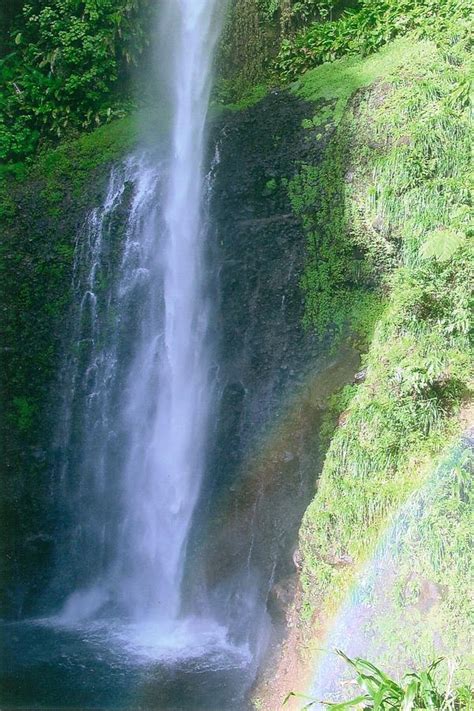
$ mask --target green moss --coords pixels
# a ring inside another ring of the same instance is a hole
[[[45,181],[43,196],[51,215],[60,215],[57,211],[60,206],[66,191],[71,191],[74,198],[79,198],[84,187],[94,170],[100,166],[111,162],[125,155],[137,141],[137,125],[138,121],[136,116],[130,116],[99,128],[89,134],[85,134],[75,140],[63,143],[57,148],[41,154],[28,172],[28,178],[33,180],[37,179]]]
[[[209,109],[209,116],[211,120],[218,120],[224,112],[229,111],[234,112],[244,110],[253,106],[263,99],[268,94],[269,88],[263,84],[259,84],[245,88],[240,92],[236,93],[232,87],[229,92],[221,91],[214,96]],[[238,100],[234,100],[236,95]]]
[[[11,197],[7,189],[0,185],[0,220],[13,218],[16,213],[16,206],[14,201]]]
[[[346,57],[320,66],[306,72],[295,82],[291,86],[292,91],[302,98],[316,102],[322,99],[332,102],[332,111],[325,105],[315,116],[313,120],[317,126],[330,118],[336,125],[341,119],[348,101],[355,91],[373,83],[378,79],[392,75],[409,63],[424,61],[429,61],[430,56],[436,51],[434,46],[428,42],[420,42],[409,36],[400,39],[391,43],[375,54],[368,58],[354,57]]]
[[[218,79],[215,93],[220,103],[227,104],[237,102],[250,93],[255,85],[268,80],[273,61],[279,48],[281,28],[277,18],[269,17],[255,0],[238,0],[228,4],[228,14],[219,45],[217,61]]]
[[[13,416],[14,420],[13,424],[17,426],[21,433],[28,433],[33,425],[34,418],[37,413],[37,405],[26,397],[15,397],[13,400],[13,405],[14,411]]]
[[[252,87],[241,96],[238,102],[225,104],[225,109],[235,111],[246,109],[256,104],[266,96],[268,92],[268,86],[261,84]]]

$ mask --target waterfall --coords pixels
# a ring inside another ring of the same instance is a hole
[[[165,238],[162,245],[164,325],[157,339],[157,328],[146,328],[130,377],[127,416],[133,438],[124,474],[127,508],[124,539],[129,563],[124,576],[127,598],[139,614],[151,610],[168,619],[177,617],[180,605],[180,591],[185,545],[202,477],[205,438],[209,409],[209,364],[205,346],[208,318],[203,279],[203,238],[201,221],[202,169],[204,130],[209,94],[209,79],[212,54],[213,0],[179,0],[173,7],[176,48],[172,61],[172,84],[174,88],[172,154],[166,182],[163,213]],[[146,422],[146,415],[150,409],[154,412]]]
[[[179,617],[187,539],[202,480],[211,403],[209,332],[210,312],[206,290],[203,152],[213,50],[217,38],[216,15],[218,0],[169,0],[162,21],[172,38],[170,65],[172,93],[172,133],[170,154],[158,160],[152,150],[133,156],[112,171],[108,192],[103,207],[93,212],[76,246],[75,291],[80,314],[72,336],[78,347],[63,371],[64,403],[58,446],[62,450],[61,489],[68,498],[69,517],[73,524],[59,568],[67,569],[68,595],[59,617],[67,622],[107,616],[172,623]],[[117,248],[115,214],[128,209],[128,219],[122,244]]]

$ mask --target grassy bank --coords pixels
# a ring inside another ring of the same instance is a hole
[[[302,579],[304,598],[301,615],[310,636],[315,633],[310,624],[316,611],[336,609],[397,511],[427,480],[458,439],[461,431],[460,412],[469,400],[472,368],[469,346],[470,288],[474,270],[469,212],[470,138],[469,107],[469,57],[467,27],[453,23],[440,45],[408,36],[367,59],[348,59],[307,72],[293,89],[306,97],[319,100],[319,110],[306,127],[321,137],[330,136],[325,160],[319,165],[304,165],[289,187],[294,209],[306,227],[309,257],[304,278],[307,324],[320,332],[330,329],[337,338],[349,324],[365,348],[365,383],[349,387],[334,400],[334,425],[339,416],[314,501],[305,515],[299,539],[304,561]],[[411,589],[410,604],[415,604],[425,579],[441,589],[435,627],[409,637],[418,658],[430,661],[437,632],[444,650],[465,652],[469,581],[467,529],[473,490],[468,478],[469,463],[464,460],[453,465],[419,535],[412,537],[410,557],[418,562],[414,576],[406,559],[400,567],[394,590]],[[398,607],[407,608],[406,595],[398,595]],[[386,640],[398,643],[393,628]]]

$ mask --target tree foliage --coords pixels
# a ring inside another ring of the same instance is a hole
[[[143,6],[138,0],[50,0],[46,3],[32,2],[25,4],[12,33],[12,51],[0,61],[0,160],[18,160],[34,152],[40,140],[55,141],[71,131],[89,129],[101,124],[122,113],[126,105],[126,81],[128,68],[136,62],[146,46]]]

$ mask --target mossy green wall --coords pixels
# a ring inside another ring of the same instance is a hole
[[[4,566],[0,586],[8,585],[10,598],[0,589],[0,608],[18,611],[29,602],[22,597],[21,577],[28,569],[47,572],[51,547],[48,531],[53,524],[54,511],[47,504],[54,460],[53,432],[60,405],[57,383],[62,349],[69,330],[69,315],[72,302],[72,274],[75,244],[89,209],[102,203],[111,162],[125,154],[135,140],[135,120],[127,119],[109,125],[39,156],[35,162],[14,168],[3,175],[0,184],[0,229],[2,236],[0,260],[2,320],[2,346],[0,354],[2,417],[0,423],[0,436],[2,444],[2,479],[0,552]]]
[[[462,429],[460,413],[472,394],[472,362],[469,343],[469,299],[474,270],[469,214],[469,149],[470,135],[468,91],[469,61],[467,35],[461,26],[440,46],[408,36],[368,59],[347,59],[307,72],[294,88],[301,96],[321,101],[306,129],[329,141],[322,164],[302,166],[300,174],[289,184],[293,207],[307,229],[308,259],[303,284],[306,294],[306,322],[320,332],[330,328],[337,337],[348,323],[363,347],[365,341],[365,383],[348,389],[334,400],[334,424],[339,416],[314,500],[306,513],[300,535],[304,563],[302,577],[304,600],[301,615],[310,637],[318,632],[310,625],[316,611],[337,609],[352,585],[360,566],[370,559],[391,518],[425,482],[459,439]],[[425,579],[443,591],[436,624],[427,629],[426,620],[419,621],[419,633],[411,636],[413,659],[427,664],[438,645],[438,653],[466,652],[466,616],[469,567],[466,543],[467,510],[472,504],[473,486],[467,487],[469,464],[464,462],[443,488],[443,506],[433,507],[423,538],[411,547],[417,562],[418,595]],[[400,566],[398,590],[409,584],[407,556]],[[399,638],[388,633],[383,642],[397,646]],[[351,560],[351,565],[337,565],[340,560]],[[403,598],[397,601],[402,619]],[[449,535],[450,546],[439,543]]]
[[[324,22],[331,17],[337,17],[343,8],[353,5],[356,0],[323,0],[319,2],[297,2],[293,0],[229,0],[226,20],[217,58],[217,73],[218,77],[216,93],[224,103],[234,101],[251,92],[256,84],[266,84],[279,83],[274,63],[283,41],[290,38],[312,21]],[[305,6],[305,10],[297,10]]]

